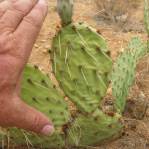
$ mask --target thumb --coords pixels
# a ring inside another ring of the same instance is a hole
[[[52,124],[47,117],[40,112],[29,106],[23,102],[24,101],[19,100],[19,104],[18,102],[15,108],[12,113],[11,124],[16,127],[24,129],[30,131],[40,134],[45,135],[50,135],[54,132],[54,128]]]

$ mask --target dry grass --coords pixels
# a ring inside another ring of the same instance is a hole
[[[133,12],[134,10],[134,9],[138,8],[141,1],[142,0],[95,0],[95,2],[96,6],[99,11],[99,17],[100,17],[107,21],[111,22],[115,24],[119,23],[122,24],[126,23],[129,18]]]

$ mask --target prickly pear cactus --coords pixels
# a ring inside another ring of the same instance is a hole
[[[120,115],[115,113],[113,116],[109,116],[109,115],[103,113],[101,110],[97,109],[94,113],[86,115],[81,114],[77,116],[75,120],[72,124],[70,128],[67,130],[68,134],[68,138],[67,140],[68,144],[71,144],[71,146],[86,147],[86,146],[97,145],[102,142],[105,141],[112,139],[115,137],[119,136],[121,134],[119,134],[122,128],[121,117]]]
[[[60,86],[63,90],[66,95],[84,112],[90,112],[97,108],[100,102],[106,93],[109,82],[108,81],[108,75],[112,68],[112,62],[111,58],[107,54],[108,52],[105,41],[103,38],[90,27],[83,23],[72,24],[68,25],[60,30],[56,36],[53,41],[53,47],[51,53],[54,74],[59,82]]]
[[[37,66],[33,67],[29,66],[26,66],[23,76],[22,85],[22,99],[28,104],[32,106],[38,110],[42,112],[51,119],[53,123],[56,130],[54,134],[50,137],[39,136],[34,134],[29,133],[23,130],[13,129],[8,130],[10,131],[3,131],[3,135],[0,131],[0,134],[4,137],[2,138],[7,138],[7,136],[12,136],[8,139],[10,140],[10,144],[14,142],[18,145],[24,144],[28,144],[30,146],[38,146],[43,145],[41,146],[45,148],[48,147],[57,148],[61,148],[65,145],[64,138],[65,136],[62,130],[63,129],[63,125],[67,123],[68,122],[70,118],[70,114],[68,108],[68,107],[64,100],[64,96],[56,89],[54,84],[51,81],[48,76],[42,73]]]
[[[111,77],[112,83],[112,92],[114,97],[116,101],[115,103],[116,109],[117,109],[121,110],[118,112],[123,112],[123,111],[125,107],[126,100],[125,100],[128,95],[130,86],[132,85],[135,78],[135,74],[136,66],[140,58],[142,58],[147,52],[147,46],[138,38],[133,38],[126,49],[126,51],[119,56],[116,63],[115,62],[114,68],[112,74],[112,79]]]
[[[69,24],[69,22],[70,24],[72,20],[73,8],[73,0],[57,0],[57,4],[58,12],[62,19],[62,22],[61,22],[64,26]]]
[[[68,122],[69,116],[68,107],[64,100],[64,96],[59,92],[55,89],[55,87],[49,78],[49,77],[41,73],[41,71],[36,67],[31,67],[27,66],[25,69],[24,73],[24,77],[22,83],[22,99],[24,99],[26,103],[34,107],[40,111],[44,113],[49,117],[50,117],[56,127],[60,127],[67,122]],[[49,106],[44,106],[47,105]]]
[[[25,145],[32,147],[40,146],[44,148],[49,148],[56,149],[65,147],[78,146],[83,146],[92,145],[98,143],[102,141],[110,138],[118,134],[122,127],[120,120],[121,116],[116,114],[112,117],[105,114],[100,110],[96,109],[94,113],[86,114],[81,114],[76,111],[75,117],[70,115],[69,110],[66,103],[65,104],[64,98],[59,91],[57,91],[55,87],[52,83],[50,79],[40,71],[37,67],[33,67],[27,66],[24,72],[24,75],[22,83],[22,99],[30,105],[42,112],[46,115],[53,120],[54,125],[56,129],[55,133],[51,136],[46,137],[27,132],[16,128],[5,130],[0,130],[1,138],[5,144],[9,138],[9,144],[18,145]],[[94,139],[90,138],[94,137]]]
[[[58,10],[62,20],[62,28],[53,39],[52,50],[49,50],[52,61],[53,71],[61,89],[55,86],[48,76],[42,73],[37,67],[26,66],[23,76],[22,85],[22,99],[28,104],[42,112],[52,120],[56,130],[52,136],[41,136],[15,128],[7,129],[0,129],[0,138],[2,142],[2,148],[6,145],[13,144],[22,145],[26,144],[29,148],[33,148],[37,146],[45,149],[48,148],[57,149],[77,147],[77,148],[81,147],[85,148],[88,146],[93,146],[100,143],[114,138],[119,135],[123,126],[121,122],[122,117],[122,113],[124,109],[127,95],[130,87],[134,81],[136,65],[139,59],[145,55],[149,51],[147,48],[147,44],[143,43],[139,38],[132,39],[125,51],[119,57],[115,63],[112,72],[112,59],[108,56],[109,52],[106,43],[102,36],[95,31],[95,30],[84,23],[71,23],[72,17],[72,0],[58,0]],[[103,110],[100,103],[106,94],[110,81],[112,82],[113,95],[114,99],[114,105],[112,113]],[[64,96],[73,102],[76,107],[76,112],[70,110]],[[146,7],[145,12],[145,16],[148,16]]]

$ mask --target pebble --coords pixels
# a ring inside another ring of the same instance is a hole
[[[44,48],[48,50],[52,47],[49,45],[45,45],[45,47]]]
[[[48,54],[48,50],[47,49],[43,49],[42,52],[44,54]]]
[[[35,48],[39,48],[39,45],[35,44],[34,46]]]
[[[43,43],[47,41],[43,39],[43,40],[40,41],[43,42]]]

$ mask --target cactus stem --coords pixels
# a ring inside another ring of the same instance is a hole
[[[72,22],[73,8],[73,0],[57,0],[57,7],[59,15],[61,18],[62,26],[65,26],[71,23]]]

